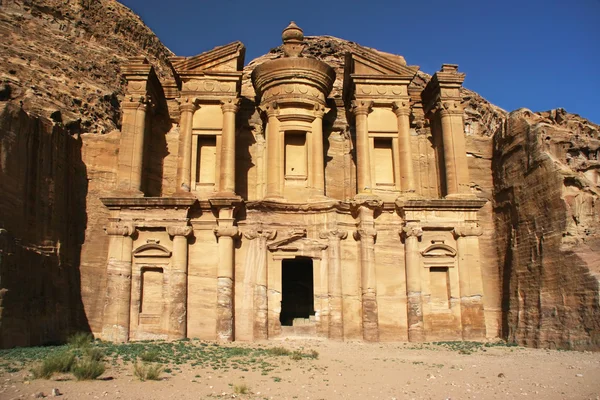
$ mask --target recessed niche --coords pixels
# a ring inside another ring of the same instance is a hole
[[[285,179],[298,180],[305,180],[307,177],[307,159],[306,136],[306,132],[294,132],[285,132]]]

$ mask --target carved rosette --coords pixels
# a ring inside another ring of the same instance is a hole
[[[186,237],[190,236],[193,231],[193,227],[189,226],[170,226],[166,228],[167,232],[170,236],[182,236]]]
[[[240,99],[238,98],[228,98],[230,99],[225,99],[221,100],[221,106],[223,113],[231,112],[232,113],[237,113],[239,109]]]
[[[355,116],[363,115],[367,115],[372,111],[373,103],[372,101],[359,100],[356,100],[352,101],[352,110]]]
[[[135,232],[135,228],[130,224],[118,224],[105,228],[105,231],[107,235],[118,236],[132,236]]]
[[[483,229],[479,224],[475,223],[468,224],[462,224],[454,227],[453,233],[456,239],[461,237],[476,236],[481,236],[483,233]]]

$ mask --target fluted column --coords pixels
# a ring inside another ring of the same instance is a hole
[[[130,320],[131,283],[132,267],[132,254],[133,240],[131,236],[135,231],[131,225],[116,225],[105,229],[110,238],[108,252],[106,293],[103,317],[102,340],[123,343],[129,340]]]
[[[235,119],[239,106],[239,98],[222,100],[223,121],[223,125],[221,147],[221,168],[219,178],[219,193],[235,194],[235,145]]]
[[[187,338],[187,293],[188,261],[188,237],[192,232],[192,226],[171,226],[167,228],[167,233],[173,237],[173,253],[171,261],[171,265],[168,276],[168,317],[167,321],[168,325],[167,330],[168,340],[175,340]]]
[[[313,140],[312,147],[312,157],[313,163],[311,172],[313,176],[312,180],[316,195],[325,195],[324,170],[323,134],[323,116],[329,110],[319,104],[315,106],[315,118],[312,123],[312,136]]]
[[[177,170],[177,175],[176,190],[179,192],[188,192],[191,190],[192,146],[193,114],[199,108],[197,99],[193,98],[182,98],[180,101],[180,121],[179,148]]]
[[[142,182],[143,160],[144,147],[146,123],[146,113],[149,100],[146,96],[141,96],[136,99],[132,97],[127,101],[122,101],[121,106],[123,114],[122,134],[120,144],[118,185],[119,189],[127,191],[142,191],[143,187]]]
[[[372,105],[372,101],[353,101],[353,111],[355,116],[357,156],[357,177],[358,193],[367,193],[371,192],[372,186],[370,152],[368,124],[368,115],[371,110]]]
[[[483,300],[483,284],[480,261],[479,248],[479,237],[483,233],[481,227],[475,223],[465,223],[455,227],[453,232],[457,242],[458,265],[460,294],[461,320],[463,340],[478,340],[486,337],[486,330]]]
[[[407,100],[394,103],[393,108],[397,117],[398,127],[398,150],[400,167],[399,180],[400,178],[399,186],[402,193],[415,193],[416,189],[413,163],[410,133],[410,122],[409,118],[410,114],[410,106],[408,100]]]
[[[266,140],[267,144],[267,198],[282,198],[282,184],[281,179],[283,164],[282,166],[281,141],[282,139],[279,130],[280,123],[277,117],[278,109],[276,103],[271,103],[261,107],[267,116],[267,136]]]
[[[248,239],[252,240],[257,239],[257,249],[258,257],[256,261],[256,282],[254,288],[254,294],[253,299],[254,303],[253,316],[253,336],[255,340],[268,339],[268,321],[267,270],[267,241],[275,238],[277,231],[264,229],[258,229],[247,232],[243,235]]]
[[[421,342],[425,340],[424,333],[423,316],[421,290],[421,268],[419,246],[419,241],[422,235],[422,229],[417,225],[412,223],[402,228],[401,234],[404,238],[405,252],[406,285],[407,287],[407,308],[408,330],[408,337],[410,342]]]
[[[328,280],[329,310],[329,339],[343,340],[344,336],[343,319],[342,275],[341,258],[341,240],[347,238],[347,231],[335,229],[321,232],[319,236],[323,239],[328,239],[328,253],[329,258],[328,269]]]
[[[469,180],[469,175],[464,134],[463,119],[463,110],[458,100],[448,100],[446,101],[441,101],[438,107],[440,111],[444,152],[444,160],[445,164],[447,196],[470,195]]]
[[[234,218],[218,218],[219,227],[214,230],[218,240],[219,261],[217,275],[217,336],[220,341],[228,342],[234,340],[234,316],[233,301],[234,254],[234,239],[238,237],[238,228],[233,226]]]

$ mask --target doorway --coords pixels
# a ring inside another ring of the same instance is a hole
[[[282,326],[293,326],[294,318],[299,318],[308,319],[315,314],[314,305],[313,261],[309,258],[303,257],[297,257],[294,259],[286,259],[282,260],[282,296],[280,320]]]

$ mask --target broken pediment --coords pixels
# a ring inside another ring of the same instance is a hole
[[[226,45],[217,47],[206,52],[190,57],[171,57],[171,61],[173,69],[176,75],[183,78],[187,75],[203,75],[207,73],[216,73],[239,72],[243,69],[245,52],[245,47],[241,42],[237,41]]]

